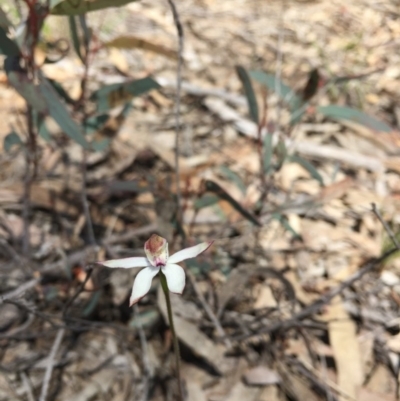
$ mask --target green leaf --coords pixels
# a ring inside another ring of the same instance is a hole
[[[28,78],[25,72],[16,70],[19,66],[19,59],[12,57],[7,57],[5,61],[5,68],[10,85],[13,86],[16,91],[38,112],[47,114],[48,110],[46,101],[40,91],[39,86],[33,84]]]
[[[84,59],[81,50],[81,45],[77,26],[76,21],[76,17],[74,16],[69,16],[68,21],[69,19],[69,25],[73,46],[75,51],[78,56],[82,62],[83,63],[84,63]]]
[[[79,18],[80,24],[83,32],[83,36],[84,42],[86,48],[89,48],[90,42],[92,38],[91,30],[89,28],[87,24],[86,17],[85,13],[78,16],[80,17]]]
[[[318,181],[321,185],[324,185],[323,179],[316,169],[310,162],[303,158],[297,155],[292,155],[287,159],[292,162],[296,163],[300,165],[308,171],[312,177]]]
[[[109,146],[110,142],[111,141],[107,138],[104,138],[104,139],[96,141],[93,141],[91,144],[92,149],[98,152],[102,152],[103,151]]]
[[[39,88],[42,95],[47,105],[48,109],[48,113],[58,124],[63,131],[68,136],[83,147],[89,150],[89,145],[84,136],[82,130],[74,120],[73,120],[64,104],[60,100],[56,92],[48,81],[43,77],[39,84]]]
[[[276,147],[276,153],[278,161],[278,166],[277,164],[276,170],[279,171],[283,165],[287,157],[287,148],[285,142],[282,138],[280,138]]]
[[[32,112],[32,116],[34,123],[36,126],[39,134],[47,143],[51,142],[51,136],[49,131],[45,123],[45,117],[44,115],[37,112],[37,111],[33,110]]]
[[[60,15],[78,15],[86,13],[92,11],[100,10],[105,8],[114,7],[119,7],[125,5],[129,3],[138,0],[50,0],[50,8],[51,14]]]
[[[269,174],[272,172],[272,168],[273,144],[272,140],[274,136],[270,133],[266,133],[263,143],[263,154],[264,168],[264,172],[265,174]]]
[[[206,194],[201,197],[195,200],[194,203],[194,208],[197,210],[199,210],[203,208],[208,207],[217,203],[218,203],[219,199],[219,197],[215,195],[212,195]]]
[[[5,13],[1,7],[0,8],[0,27],[4,29],[6,33],[7,31],[8,33],[9,28],[12,27],[12,23],[11,22],[8,18],[6,13]]]
[[[8,56],[15,56],[19,54],[20,52],[18,45],[12,40],[7,36],[6,30],[2,27],[0,27],[0,54],[2,54]]]
[[[98,290],[93,293],[92,294],[83,310],[82,315],[83,317],[87,317],[92,314],[92,313],[96,308],[99,302],[102,291]]]
[[[205,180],[205,186],[208,191],[212,192],[220,198],[226,201],[237,211],[244,217],[251,222],[257,226],[261,226],[261,224],[253,214],[247,210],[238,202],[224,190],[221,186],[214,182],[210,180]]]
[[[243,194],[246,194],[246,190],[247,190],[246,186],[240,176],[229,168],[230,167],[225,166],[221,166],[219,170],[226,178],[234,183],[240,190]]]
[[[59,96],[67,103],[71,105],[73,105],[76,103],[74,99],[72,99],[66,91],[61,84],[54,80],[48,78],[47,80],[53,87]]]
[[[59,98],[57,93],[53,87],[43,75],[39,77],[39,83],[35,84],[29,79],[24,71],[18,70],[13,58],[7,57],[5,61],[5,68],[9,82],[34,110],[41,114],[51,116],[57,123],[67,136],[68,136],[83,147],[89,150],[89,145],[84,136],[82,130],[78,125],[71,117],[67,109]]]
[[[394,130],[385,123],[378,120],[359,110],[344,106],[332,105],[328,106],[321,106],[317,108],[317,111],[329,118],[336,120],[347,120],[355,122],[364,126],[374,131],[385,132],[390,132]]]
[[[153,89],[157,89],[161,86],[157,82],[150,77],[122,83],[107,85],[93,93],[91,99],[97,102],[97,110],[100,114],[121,104],[125,103],[134,97],[145,93]]]
[[[51,142],[51,136],[50,132],[47,127],[45,123],[44,119],[43,119],[39,126],[38,134],[48,143]]]
[[[261,71],[256,71],[254,70],[249,72],[250,77],[255,80],[262,84],[270,90],[278,94],[282,100],[288,104],[292,112],[298,109],[302,105],[302,101],[300,97],[289,87],[279,80],[277,80],[275,75],[266,73]]]
[[[286,217],[285,218],[282,214],[276,213],[274,213],[271,217],[279,222],[285,230],[290,232],[293,236],[294,238],[301,239],[301,237],[291,226],[288,221]]]
[[[258,106],[255,94],[252,85],[250,78],[247,72],[244,68],[240,66],[236,66],[236,71],[243,85],[248,105],[250,117],[256,124],[259,124]]]
[[[23,143],[18,134],[14,131],[13,131],[7,135],[6,136],[4,139],[3,147],[6,152],[8,153],[14,145],[22,145]]]
[[[87,118],[84,122],[83,125],[85,133],[86,134],[92,134],[92,133],[100,131],[100,130],[108,120],[109,119],[109,115],[105,113],[101,114]]]

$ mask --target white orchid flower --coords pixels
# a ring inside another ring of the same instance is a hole
[[[114,268],[127,268],[146,267],[138,273],[134,281],[132,292],[130,299],[130,307],[136,303],[147,294],[150,289],[153,278],[161,271],[166,277],[168,287],[169,291],[173,293],[182,294],[185,284],[185,273],[183,268],[177,264],[187,259],[194,258],[206,250],[212,245],[213,241],[201,243],[195,246],[181,250],[169,257],[168,246],[167,240],[155,234],[153,234],[146,242],[144,248],[147,257],[134,257],[110,260],[98,263],[107,267]]]

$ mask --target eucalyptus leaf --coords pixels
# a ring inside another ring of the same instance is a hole
[[[73,120],[65,106],[60,100],[56,92],[48,81],[44,77],[39,84],[40,91],[46,102],[48,107],[48,112],[51,117],[55,120],[63,131],[68,136],[83,147],[89,150],[89,145],[84,136],[82,130],[74,120]]]
[[[101,129],[108,120],[109,119],[109,115],[105,113],[104,114],[94,115],[96,116],[88,117],[83,123],[85,134],[92,134],[92,133],[100,131]]]
[[[5,61],[5,68],[8,77],[8,81],[36,112],[45,115],[51,116],[57,123],[66,135],[86,149],[89,149],[89,145],[84,136],[81,128],[71,117],[66,107],[61,101],[57,93],[49,81],[41,74],[39,74],[39,83],[35,84],[28,78],[25,71],[19,69],[19,65],[13,57],[7,57]]]
[[[107,85],[93,93],[91,99],[97,102],[97,110],[99,113],[103,113],[115,107],[125,103],[134,97],[141,95],[153,89],[158,89],[160,86],[155,80],[150,77],[116,84]]]
[[[302,100],[290,87],[285,84],[280,80],[276,78],[275,74],[271,74],[260,71],[253,70],[249,72],[250,77],[262,84],[270,90],[276,93],[284,102],[288,104],[292,112],[298,109],[302,104]]]
[[[194,208],[197,210],[199,210],[203,208],[208,207],[217,203],[218,203],[219,199],[219,197],[215,195],[212,195],[206,194],[201,197],[195,200],[194,203]]]
[[[0,8],[0,27],[4,29],[7,33],[10,27],[12,27],[12,23],[11,22],[8,18],[6,13],[5,13],[1,7]]]
[[[138,0],[50,0],[50,10],[51,14],[60,15],[69,15],[67,16],[84,14],[89,12],[103,9],[111,7],[119,7]]]
[[[277,213],[272,214],[272,218],[278,221],[286,231],[288,231],[292,234],[294,238],[301,239],[301,237],[292,227],[288,221],[286,217],[281,214]]]
[[[8,153],[14,145],[21,145],[24,143],[23,142],[19,136],[15,131],[12,131],[12,132],[6,135],[4,139],[3,147],[6,152]]]
[[[352,107],[333,105],[327,106],[321,106],[317,108],[317,111],[327,117],[336,120],[347,120],[355,122],[368,128],[374,131],[383,132],[391,132],[394,130],[390,126],[383,122],[359,110],[351,108]]]
[[[254,123],[257,124],[259,123],[259,117],[257,101],[249,75],[245,69],[241,66],[236,66],[236,71],[241,81],[244,88],[245,94],[247,100],[249,111],[250,116]]]
[[[110,140],[108,138],[104,138],[104,139],[96,141],[93,141],[91,144],[92,149],[98,152],[104,151],[109,145],[110,144]]]
[[[233,171],[228,167],[223,165],[219,169],[222,174],[229,180],[235,184],[240,190],[243,194],[245,194],[247,190],[247,188],[240,176],[235,172]]]
[[[322,177],[313,165],[307,160],[297,155],[292,155],[287,159],[292,162],[296,163],[300,165],[308,171],[312,177],[318,181],[321,185],[324,185],[323,179]]]
[[[8,56],[15,56],[19,54],[20,52],[18,45],[11,39],[7,36],[6,30],[2,27],[0,25],[0,54],[2,54]]]
[[[264,172],[266,174],[270,174],[272,171],[272,165],[273,147],[273,143],[272,138],[273,140],[273,135],[270,133],[266,133],[263,143],[263,152]]]
[[[249,211],[245,208],[229,194],[218,184],[210,180],[205,180],[204,182],[207,190],[215,194],[221,199],[226,201],[238,212],[245,218],[250,221],[257,226],[261,226],[261,223],[257,219],[252,212]]]
[[[69,16],[68,21],[69,21],[69,25],[72,41],[73,46],[75,51],[79,58],[82,62],[83,63],[85,62],[84,59],[81,46],[79,34],[75,16]]]

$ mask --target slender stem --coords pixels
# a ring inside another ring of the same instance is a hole
[[[180,185],[180,167],[179,163],[180,147],[181,120],[180,118],[182,79],[183,60],[184,38],[183,26],[181,22],[177,8],[173,0],[167,0],[171,9],[178,37],[178,57],[177,72],[176,76],[177,80],[177,88],[175,104],[175,123],[176,127],[175,144],[175,177],[176,181],[177,219],[178,224],[182,225],[182,205]]]
[[[178,379],[179,394],[181,401],[184,401],[182,383],[181,377],[180,362],[180,353],[178,340],[175,329],[171,304],[169,291],[165,275],[160,271],[159,275],[161,284],[166,300],[167,309],[169,322],[171,330],[173,336],[174,348],[176,367],[177,381]]]

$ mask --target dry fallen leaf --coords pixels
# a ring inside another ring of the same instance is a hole
[[[245,372],[244,376],[244,380],[247,385],[265,386],[267,385],[278,384],[281,380],[279,375],[276,371],[269,368],[261,365],[250,369]]]
[[[348,396],[354,399],[358,399],[358,393],[364,378],[358,341],[356,335],[356,325],[350,318],[344,307],[340,297],[336,297],[328,308],[327,316],[329,320],[328,327],[330,341],[333,351],[338,373],[338,384],[340,389],[343,393],[338,399],[345,401]]]

